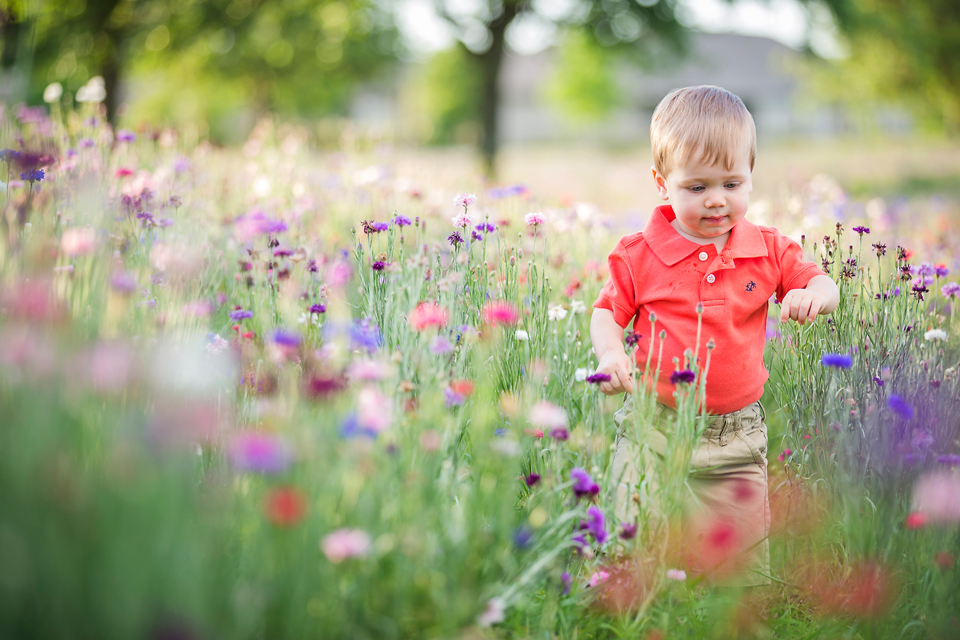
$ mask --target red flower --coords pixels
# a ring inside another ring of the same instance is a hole
[[[953,555],[947,551],[940,551],[935,557],[935,562],[941,569],[948,570],[954,566],[955,560]]]
[[[129,176],[134,174],[133,169],[122,167],[117,169],[115,173],[115,177],[120,178]]]
[[[925,526],[928,522],[928,517],[923,512],[912,512],[905,518],[905,525],[907,529],[916,530]]]
[[[264,512],[267,519],[277,527],[290,527],[299,523],[303,518],[307,509],[306,499],[300,491],[293,487],[279,487],[270,491],[267,495],[264,502]]]
[[[473,392],[474,388],[474,383],[469,380],[454,380],[450,382],[450,389],[455,393],[465,398]]]

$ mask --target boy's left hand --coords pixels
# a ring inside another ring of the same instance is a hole
[[[786,322],[789,318],[802,325],[809,321],[813,321],[825,306],[826,298],[821,293],[808,289],[793,289],[786,294],[781,304],[781,322]]]

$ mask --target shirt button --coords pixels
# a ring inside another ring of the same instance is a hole
[[[714,274],[709,274],[706,279],[709,284],[710,282],[710,284],[714,283],[716,278]]]
[[[708,258],[708,254],[705,252],[700,252],[698,256],[699,260],[702,261],[706,261]]]

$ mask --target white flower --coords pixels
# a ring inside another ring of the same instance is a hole
[[[494,597],[487,602],[485,610],[477,617],[477,624],[482,627],[489,627],[504,621],[506,603],[502,598]]]
[[[568,312],[565,308],[560,305],[553,305],[549,307],[548,314],[549,320],[553,321],[557,321],[562,320],[566,317]]]
[[[570,311],[575,314],[582,313],[586,312],[586,305],[578,299],[575,299],[570,301]]]
[[[521,329],[517,329],[515,333],[516,340],[521,341],[529,341],[529,335],[527,331]]]
[[[669,569],[665,574],[668,579],[679,581],[685,581],[687,576],[684,570],[674,569]]]
[[[55,82],[48,85],[44,90],[43,97],[44,102],[49,103],[57,102],[61,97],[63,93],[62,85],[58,82]]]
[[[926,341],[939,340],[947,340],[947,335],[945,331],[940,329],[933,329],[924,333],[924,337]]]
[[[586,368],[578,368],[575,372],[575,379],[577,382],[581,382],[585,381],[588,376],[590,375],[590,371]]]
[[[473,205],[476,201],[476,197],[475,194],[461,193],[455,196],[453,203],[457,206],[466,208]]]
[[[547,401],[539,401],[532,407],[528,416],[529,421],[536,427],[543,429],[550,429],[568,426],[568,416],[566,410]]]
[[[221,353],[227,349],[229,345],[228,340],[223,339],[218,333],[210,338],[208,343],[206,345],[206,351],[211,354],[214,355]]]
[[[299,317],[298,320],[298,324],[305,324],[308,320],[308,315],[306,312],[302,312]]]
[[[79,89],[76,94],[76,100],[79,102],[98,103],[103,101],[106,97],[105,84],[103,77],[99,76],[95,76],[89,80],[86,84]]]

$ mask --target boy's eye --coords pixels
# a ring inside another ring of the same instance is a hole
[[[704,186],[693,186],[688,188],[693,192],[698,193],[704,190]]]
[[[729,189],[734,189],[738,187],[740,183],[734,182],[729,183],[725,184],[725,187]]]

